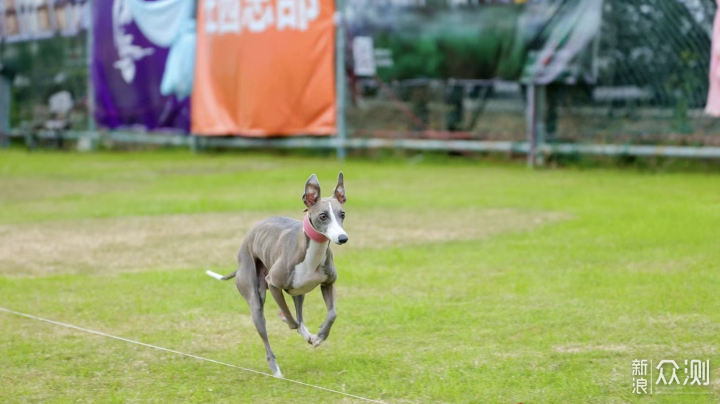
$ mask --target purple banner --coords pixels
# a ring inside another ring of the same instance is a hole
[[[171,129],[188,133],[190,124],[190,105],[189,98],[179,102],[174,96],[161,96],[160,89],[169,49],[156,46],[145,38],[133,20],[132,15],[124,0],[103,0],[93,2],[92,13],[94,32],[93,58],[91,69],[95,100],[95,119],[100,126],[108,128],[128,128],[142,130]]]

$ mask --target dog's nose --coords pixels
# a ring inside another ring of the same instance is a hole
[[[341,244],[345,244],[348,240],[348,239],[347,235],[340,235],[338,238],[338,243]]]

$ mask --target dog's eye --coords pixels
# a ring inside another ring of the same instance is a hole
[[[327,215],[323,213],[324,214],[320,214],[319,216],[320,220],[324,221],[327,220]]]
[[[344,221],[345,216],[345,212],[340,212],[340,216],[342,220],[343,219]]]

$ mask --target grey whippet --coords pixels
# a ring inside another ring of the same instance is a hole
[[[275,377],[283,377],[269,343],[263,310],[267,289],[269,289],[290,329],[296,329],[306,341],[316,347],[326,340],[336,318],[334,286],[337,276],[329,243],[344,244],[349,240],[343,228],[345,213],[343,206],[346,201],[343,173],[339,172],[337,184],[331,197],[321,198],[320,186],[314,173],[307,181],[302,199],[306,206],[306,215],[302,222],[287,217],[273,217],[258,222],[247,232],[238,254],[239,268],[230,274],[223,276],[207,270],[208,275],[220,280],[227,280],[235,277],[237,288],[249,305],[253,321],[265,346],[269,366]],[[316,336],[310,333],[303,322],[302,308],[305,295],[319,285],[327,308],[327,315]],[[293,318],[286,303],[283,291],[292,296],[295,305],[297,320]]]

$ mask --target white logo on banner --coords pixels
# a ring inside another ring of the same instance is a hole
[[[315,20],[319,16],[320,8],[319,0],[277,0],[274,8],[272,0],[206,0],[204,4],[205,18],[205,33],[212,34],[239,33],[244,29],[250,32],[257,33],[263,32],[274,26],[278,30],[296,30],[303,31],[307,30],[310,22]]]
[[[131,23],[133,20],[132,14],[124,0],[114,0],[112,14],[113,34],[115,45],[118,50],[119,60],[112,65],[119,70],[123,79],[127,83],[133,82],[136,71],[135,63],[145,57],[152,54],[155,50],[152,48],[143,48],[133,44],[134,36],[125,32],[125,26]]]
[[[373,38],[358,36],[353,38],[352,50],[353,50],[354,71],[357,76],[374,76],[376,73],[376,67],[374,53],[374,49]]]

